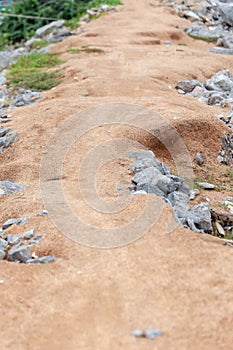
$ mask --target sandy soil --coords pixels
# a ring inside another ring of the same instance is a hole
[[[224,177],[227,168],[216,163],[216,158],[220,145],[220,138],[226,128],[215,116],[221,114],[220,108],[203,105],[195,99],[178,95],[174,87],[178,80],[195,78],[203,81],[221,69],[232,68],[232,56],[213,55],[207,51],[213,45],[188,38],[181,28],[190,23],[180,18],[168,8],[157,8],[150,5],[156,1],[142,0],[125,0],[125,5],[117,12],[106,15],[86,25],[82,34],[73,36],[53,48],[66,61],[62,66],[64,80],[57,88],[42,94],[44,98],[29,107],[18,109],[12,112],[11,128],[19,133],[19,140],[2,156],[1,179],[10,179],[25,184],[27,188],[23,196],[14,195],[1,199],[1,222],[11,217],[30,216],[30,222],[16,228],[20,233],[34,227],[37,233],[46,230],[45,239],[35,250],[38,255],[53,254],[57,258],[53,264],[32,266],[1,261],[0,283],[1,307],[0,327],[1,331],[0,349],[35,350],[117,349],[232,350],[233,298],[233,282],[232,278],[233,250],[224,246],[219,239],[180,228],[169,234],[166,230],[168,220],[172,217],[172,210],[165,206],[162,214],[149,231],[134,243],[115,249],[96,249],[77,244],[60,232],[49,217],[40,218],[37,214],[44,208],[40,188],[40,164],[50,137],[63,121],[83,110],[106,103],[127,103],[147,107],[167,119],[169,123],[177,128],[187,147],[192,158],[196,152],[202,152],[207,158],[205,168],[195,173],[202,178],[225,179],[225,190],[210,195],[212,203],[218,202],[230,194],[230,179]],[[69,204],[83,219],[102,226],[119,225],[139,212],[146,198],[137,198],[121,218],[94,215],[76,189],[77,180],[76,172],[88,151],[106,140],[110,140],[120,134],[130,135],[130,130],[111,130],[106,127],[91,131],[77,141],[70,149],[64,169],[63,185]],[[115,200],[115,182],[122,181],[126,186],[130,181],[129,160],[115,160],[102,167],[96,176],[100,195],[109,201]],[[171,157],[161,144],[144,133],[135,131],[133,137],[155,152],[158,158],[172,166]],[[164,334],[155,340],[135,339],[130,332],[137,328],[160,328]],[[103,49],[104,53],[92,53],[70,54],[68,49],[88,46]],[[164,40],[172,40],[173,45],[163,45]],[[207,194],[202,192],[199,201]]]

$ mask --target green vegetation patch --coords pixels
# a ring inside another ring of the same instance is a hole
[[[20,86],[21,87],[26,89],[30,89],[35,91],[39,91],[48,90],[57,85],[61,82],[61,75],[60,71],[56,70],[51,72],[45,71],[45,69],[51,68],[63,62],[62,60],[53,54],[49,53],[32,53],[27,56],[22,56],[18,59],[16,63],[10,66],[7,76],[8,83],[16,87]]]
[[[80,48],[72,48],[68,50],[69,53],[74,54],[78,54],[82,52],[91,53],[97,53],[99,54],[104,53],[104,50],[97,48],[93,47],[93,48],[87,46],[83,46]]]
[[[218,39],[218,37],[211,37],[201,36],[189,34],[190,37],[197,40],[200,40],[211,43],[216,43]]]
[[[119,0],[43,0],[18,0],[13,2],[4,12],[15,15],[34,16],[38,18],[30,18],[5,16],[0,25],[0,48],[9,43],[13,43],[28,39],[33,36],[37,29],[51,22],[52,21],[43,18],[48,18],[56,20],[63,19],[68,20],[67,25],[71,27],[77,27],[81,17],[86,14],[87,10],[93,7],[99,7],[104,1],[107,5],[114,6],[123,3]]]

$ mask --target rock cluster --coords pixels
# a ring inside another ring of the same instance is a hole
[[[222,143],[222,148],[219,153],[219,155],[217,158],[218,161],[223,164],[233,166],[233,133],[225,133],[227,134],[223,135],[221,139]]]
[[[169,169],[162,163],[157,161],[153,152],[151,151],[146,151],[144,152],[134,152],[130,154],[130,158],[134,158],[137,160],[131,165],[131,169],[135,174],[132,181],[135,185],[132,189],[134,194],[153,193],[160,197],[170,205],[171,205],[174,211],[174,219],[182,226],[187,227],[196,232],[201,232],[212,233],[211,218],[209,204],[207,203],[201,203],[190,208],[189,205],[191,193],[188,185],[179,177],[172,174]]]
[[[183,94],[187,96],[196,97],[203,103],[210,105],[215,105],[224,107],[229,106],[233,108],[233,76],[230,70],[224,70],[217,72],[214,76],[202,83],[197,80],[184,80],[178,82],[176,88],[179,94]]]
[[[92,8],[86,12],[88,13],[80,19],[80,23],[81,25],[89,22],[94,18],[98,17],[99,16],[104,13],[114,11],[116,11],[116,7],[114,6],[110,6],[104,3],[97,8]]]
[[[15,192],[20,192],[25,190],[27,188],[24,185],[16,183],[11,180],[3,180],[5,181],[0,181],[0,196],[5,195],[10,195],[14,193]]]
[[[37,257],[35,253],[31,253],[30,249],[35,245],[40,243],[43,235],[35,235],[35,231],[34,228],[21,234],[12,233],[8,233],[8,229],[13,227],[15,225],[20,225],[28,221],[28,216],[20,219],[11,218],[4,222],[0,231],[0,260],[4,259],[13,262],[30,264],[43,263],[49,263],[54,261],[54,256],[47,256]]]
[[[14,143],[15,139],[16,141],[18,137],[18,134],[16,133],[12,133],[10,128],[0,128],[0,154],[2,154],[10,145]]]
[[[233,4],[232,0],[210,0],[198,2],[191,0],[184,1],[180,0],[168,0],[162,4],[166,6],[172,6],[177,13],[182,17],[186,18],[195,23],[191,26],[185,29],[187,34],[194,38],[217,42],[216,47],[210,50],[211,52],[223,54],[233,54]]]

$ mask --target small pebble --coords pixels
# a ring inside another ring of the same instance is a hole
[[[160,336],[162,336],[162,334],[161,330],[157,329],[137,329],[132,332],[132,335],[138,338],[141,337],[141,338],[145,338],[153,340],[157,337]]]
[[[42,210],[39,214],[39,216],[44,216],[48,215],[48,211],[46,210]]]

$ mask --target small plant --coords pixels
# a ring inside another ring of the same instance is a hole
[[[178,46],[187,46],[187,44],[183,43],[178,43]]]
[[[50,53],[45,53],[41,54],[37,53],[32,53],[27,56],[21,56],[17,61],[17,62],[9,67],[9,71],[6,77],[7,77],[8,83],[14,86],[19,86],[26,89],[30,89],[35,91],[39,91],[48,90],[57,85],[61,82],[61,74],[58,70],[50,72],[44,70],[55,66],[63,62],[61,59]]]
[[[91,53],[100,53],[98,54],[104,53],[104,50],[97,48],[91,48],[87,46],[82,46],[80,49],[76,48],[72,48],[68,50],[68,52],[74,54],[78,54],[82,52]]]
[[[197,35],[189,34],[190,37],[194,39],[205,41],[211,43],[216,43],[218,39],[218,37],[213,37],[201,36]]]
[[[232,182],[233,178],[233,170],[231,169],[227,169],[224,175],[225,175],[225,177],[229,178]]]
[[[31,49],[35,49],[38,50],[42,48],[47,46],[49,44],[44,40],[37,40],[35,41],[30,45]]]

